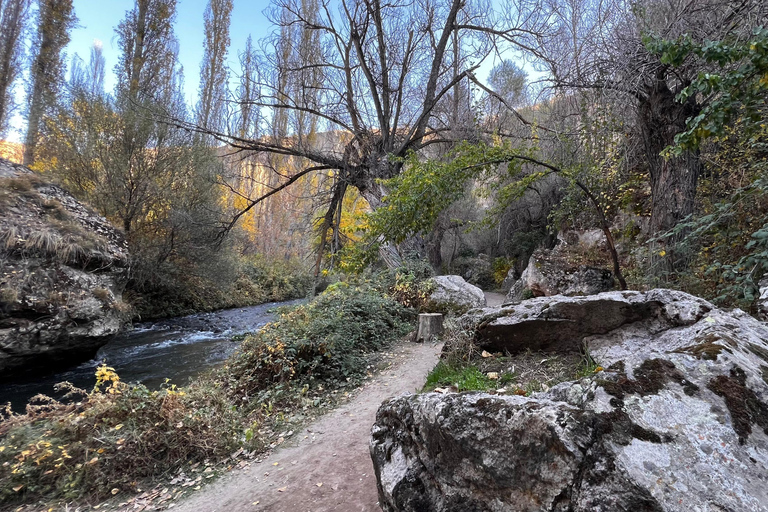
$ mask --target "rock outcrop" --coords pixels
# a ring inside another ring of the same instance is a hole
[[[725,312],[705,301],[680,292],[655,290],[648,292],[610,292],[591,297],[550,297],[548,309],[542,299],[525,302],[535,307],[489,308],[476,317],[480,340],[491,324],[507,318],[497,340],[516,338],[512,344],[554,350],[574,350],[586,343],[592,357],[605,369],[578,381],[563,383],[529,397],[472,394],[424,394],[395,398],[382,404],[372,431],[371,451],[378,481],[380,502],[384,511],[607,511],[632,510],[689,512],[694,510],[743,512],[768,511],[768,327],[741,311]],[[546,333],[553,330],[549,345],[536,339]]]
[[[127,278],[129,261],[126,241],[121,233],[67,192],[24,167],[0,159],[0,306],[0,372],[4,376],[31,366],[38,370],[51,366],[60,366],[76,360],[91,357],[99,347],[120,330],[125,321],[128,308],[122,301],[121,295]]]
[[[486,306],[486,300],[483,291],[479,288],[466,282],[461,276],[451,275],[433,277],[434,288],[428,300],[428,310],[444,313],[455,313],[462,314],[473,308],[478,308]]]
[[[493,271],[493,262],[492,258],[484,254],[479,254],[476,256],[467,256],[457,258],[451,262],[451,272],[462,277],[467,282],[478,287],[487,289],[495,286]]]
[[[572,265],[561,245],[552,250],[538,249],[534,252],[520,278],[511,287],[505,299],[510,302],[519,302],[525,298],[558,295],[589,295],[608,291],[614,288],[614,279],[611,271],[601,268],[585,265]]]
[[[764,321],[768,321],[768,277],[762,279],[759,283],[759,296],[757,305],[758,313],[758,318]]]

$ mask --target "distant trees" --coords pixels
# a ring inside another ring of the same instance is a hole
[[[69,32],[77,20],[74,12],[72,0],[40,0],[38,14],[38,26],[33,46],[27,102],[27,130],[25,138],[24,165],[30,165],[34,162],[43,117],[55,105],[57,96],[61,93],[64,77],[64,59],[63,50],[70,40]]]
[[[8,122],[16,107],[14,97],[14,84],[21,75],[24,55],[23,40],[31,0],[0,0],[0,139],[4,135],[8,127]]]
[[[232,0],[209,0],[208,4],[204,13],[204,51],[200,74],[199,100],[196,109],[196,121],[198,125],[217,132],[223,132],[226,127],[226,103],[228,95],[228,73],[226,59],[230,42],[229,31],[231,14],[233,6]]]

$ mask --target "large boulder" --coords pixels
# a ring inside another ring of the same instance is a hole
[[[574,352],[583,349],[583,339],[587,336],[607,333],[625,325],[644,320],[652,320],[672,325],[696,320],[709,311],[713,306],[705,300],[670,290],[659,289],[644,293],[633,291],[617,291],[585,296],[563,296],[534,298],[518,304],[505,304],[499,307],[480,310],[473,313],[476,330],[475,342],[481,348],[490,351],[505,351],[513,354],[529,350],[541,350],[557,352]]]
[[[122,301],[121,294],[127,279],[129,261],[126,241],[121,233],[66,191],[25,168],[0,159],[0,373],[5,376],[30,366],[38,371],[50,366],[61,366],[76,360],[88,358],[125,324],[128,308]]]
[[[552,250],[544,249],[537,249],[530,258],[527,266],[519,279],[511,287],[506,298],[508,302],[518,302],[527,298],[534,297],[560,295],[589,295],[607,291],[614,288],[614,280],[612,272],[606,269],[587,265],[574,265],[569,258],[566,244],[562,243]]]
[[[558,314],[544,319],[540,309],[534,316],[574,342],[549,345],[549,349],[570,350],[585,343],[592,357],[606,369],[592,376],[559,385],[530,397],[471,394],[427,394],[399,397],[384,403],[378,411],[370,446],[378,483],[380,502],[384,511],[612,511],[631,510],[690,512],[694,510],[743,512],[768,511],[768,327],[740,310],[725,312],[704,301],[680,292],[655,290],[645,293],[605,293],[592,298],[553,297],[549,299]],[[506,325],[506,335],[522,340],[542,335],[542,330],[531,332],[522,309],[498,308],[497,315],[518,318]],[[608,319],[598,319],[593,306],[609,310]],[[578,324],[579,312],[585,312],[590,319]],[[533,339],[530,346],[548,348]]]
[[[473,308],[481,308],[486,306],[486,300],[483,291],[479,288],[466,282],[461,276],[452,275],[438,276],[432,279],[434,287],[428,299],[428,303],[427,310],[445,313],[455,313],[462,314]]]

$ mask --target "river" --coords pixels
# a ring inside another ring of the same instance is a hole
[[[46,375],[22,375],[13,381],[0,383],[0,404],[11,402],[14,411],[22,412],[29,398],[41,393],[50,396],[56,397],[53,387],[56,383],[66,381],[86,390],[92,389],[95,383],[95,369],[103,363],[114,368],[123,381],[143,384],[156,390],[168,377],[173,384],[186,385],[195,376],[220,364],[238,348],[239,341],[231,340],[233,336],[257,330],[275,318],[274,309],[279,306],[299,304],[301,300],[280,303],[269,303],[256,306],[223,310],[137,324],[131,330],[116,336],[99,350],[95,358],[57,373]]]

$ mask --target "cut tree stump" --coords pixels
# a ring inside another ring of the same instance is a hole
[[[431,341],[436,338],[440,337],[443,332],[443,315],[438,313],[418,314],[418,327],[413,341],[418,342]]]

